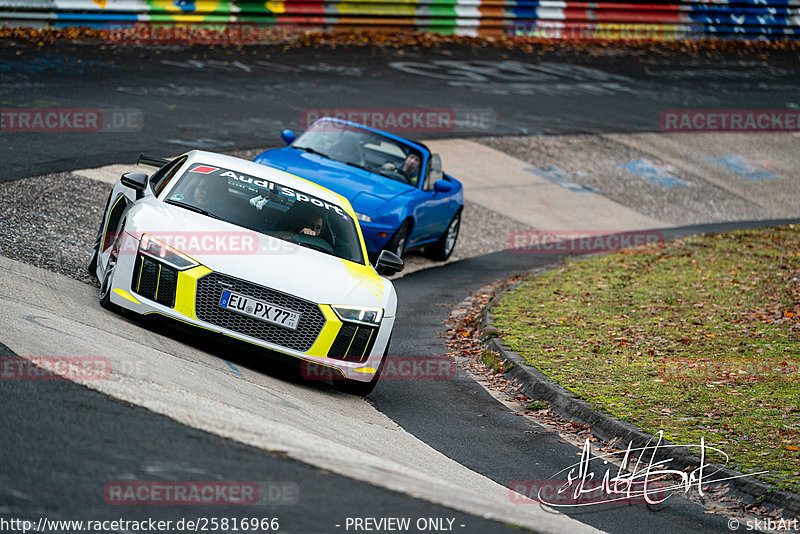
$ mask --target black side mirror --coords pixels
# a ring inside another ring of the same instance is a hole
[[[149,178],[147,174],[139,172],[130,172],[122,175],[121,180],[122,185],[135,190],[137,200],[143,197],[148,178]]]
[[[387,250],[383,250],[380,254],[375,265],[375,268],[378,274],[383,276],[394,274],[403,270],[404,268],[404,261],[395,254]]]

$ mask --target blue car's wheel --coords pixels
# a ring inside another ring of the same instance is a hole
[[[402,258],[403,253],[405,252],[407,240],[410,233],[411,222],[407,220],[401,226],[386,246],[385,249],[396,254],[398,257]]]
[[[460,228],[461,212],[460,210],[453,218],[445,231],[435,245],[426,248],[425,252],[427,256],[434,260],[443,261],[447,260],[452,253],[458,238]]]

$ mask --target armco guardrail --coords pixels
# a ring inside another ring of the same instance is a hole
[[[270,1],[233,0],[0,0],[0,24],[15,27],[55,27],[88,26],[93,28],[115,30],[148,26],[191,26],[248,25],[263,28],[287,28],[332,31],[339,30],[417,30],[443,34],[528,36],[559,39],[642,39],[671,40],[683,38],[798,39],[800,35],[800,0],[701,0],[663,1],[653,0],[649,3],[582,2],[539,0],[281,0]]]

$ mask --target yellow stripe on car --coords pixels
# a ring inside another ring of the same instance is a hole
[[[178,272],[175,296],[175,304],[174,309],[178,312],[192,319],[197,319],[195,312],[195,298],[198,279],[212,272],[211,270],[201,265],[184,271]]]
[[[135,291],[138,292],[140,291],[141,280],[143,268],[144,256],[140,256],[139,274],[137,284]]]
[[[122,297],[136,304],[141,304],[138,300],[129,293],[121,289],[113,289],[113,291]]]
[[[368,254],[366,248],[366,246],[361,229],[360,223],[358,223],[358,219],[355,212],[350,203],[347,199],[338,193],[332,192],[339,200],[346,213],[350,215],[355,223],[358,234],[360,246],[364,258],[368,258]]]
[[[349,274],[361,285],[374,294],[380,299],[383,299],[384,289],[384,283],[382,278],[378,276],[372,267],[368,265],[362,265],[342,259],[342,261]]]
[[[368,338],[363,351],[362,352],[360,360],[362,362],[367,355],[367,349],[370,345],[370,342],[372,338],[376,331],[376,329],[370,329],[369,337]]]
[[[159,264],[158,267],[159,268],[156,283],[156,287],[154,296],[154,300],[158,301],[158,292],[160,284],[160,279],[162,268],[161,269],[161,264]]]
[[[326,320],[324,327],[317,337],[316,341],[312,346],[305,354],[310,356],[327,357],[328,353],[340,330],[343,323],[342,323],[329,305],[318,305]]]

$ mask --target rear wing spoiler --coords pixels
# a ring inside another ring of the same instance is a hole
[[[146,155],[141,153],[137,161],[137,165],[146,165],[155,167],[159,168],[165,165],[170,162],[170,160],[162,158],[151,156]]]

